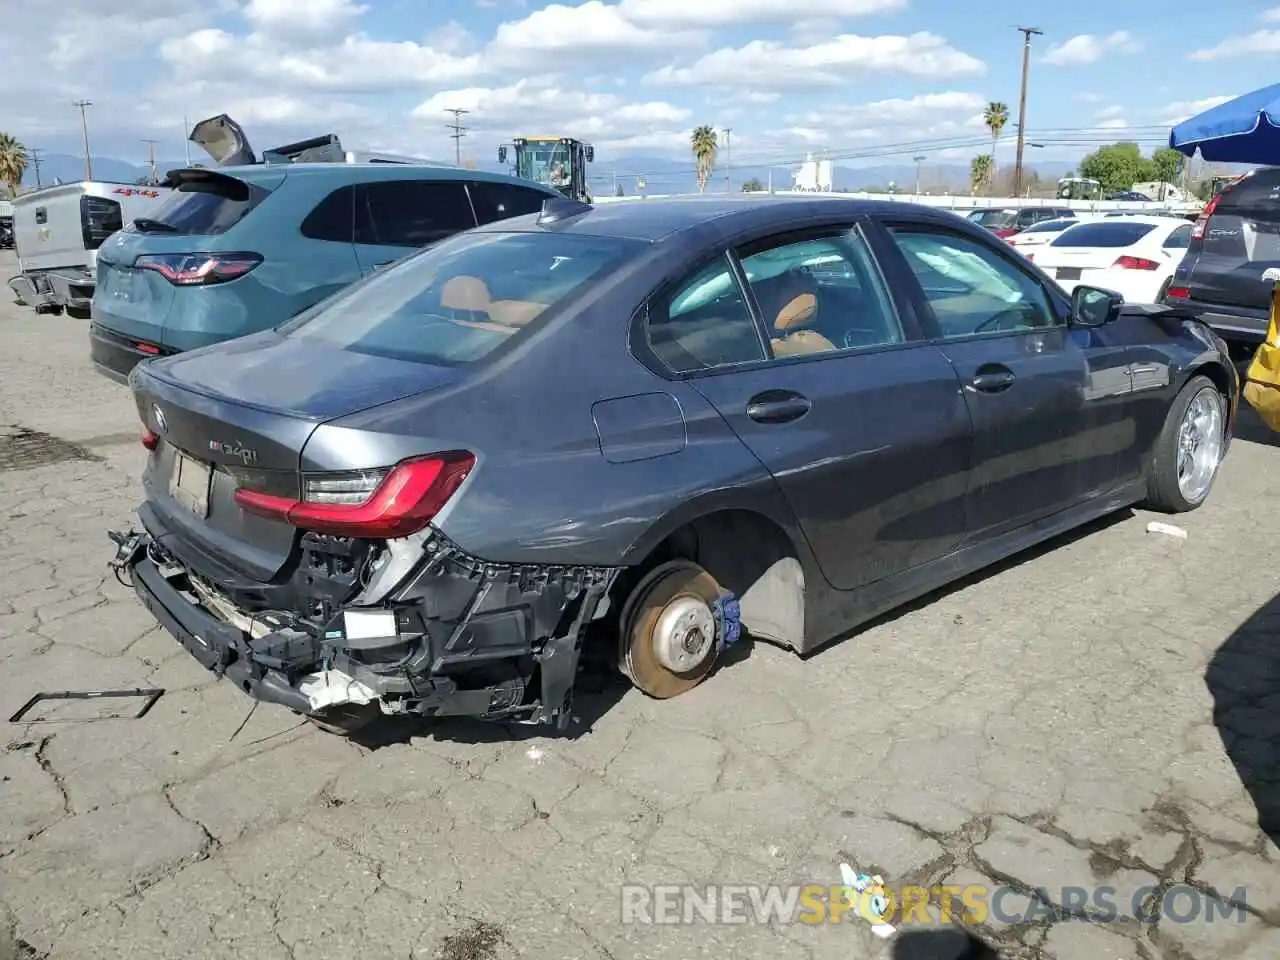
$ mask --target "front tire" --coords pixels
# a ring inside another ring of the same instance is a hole
[[[1152,509],[1170,513],[1182,513],[1197,509],[1207,499],[1220,466],[1225,446],[1226,403],[1216,384],[1206,376],[1196,374],[1181,390],[1170,409],[1163,428],[1154,446],[1148,476],[1148,497],[1145,505]]]
[[[717,656],[717,625],[714,607],[721,593],[716,580],[700,566],[689,561],[677,560],[657,566],[643,578],[630,595],[621,616],[619,664],[624,675],[641,691],[657,699],[673,698],[695,687],[710,673]]]

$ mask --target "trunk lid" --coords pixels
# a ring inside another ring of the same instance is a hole
[[[219,166],[229,166],[255,164],[256,157],[241,127],[226,114],[221,114],[196,123],[189,136],[189,140],[204,149]]]
[[[237,574],[262,583],[270,580],[288,564],[298,536],[297,529],[283,522],[246,513],[233,501],[236,487],[247,486],[282,497],[299,496],[301,452],[321,422],[450,384],[458,378],[452,369],[356,353],[268,332],[150,362],[139,369],[133,391],[141,419],[161,440],[143,478],[148,501],[176,537],[187,540]]]
[[[1189,280],[1192,298],[1203,303],[1267,311],[1271,298],[1271,286],[1260,279],[1265,270],[1280,266],[1280,171],[1262,168],[1226,187],[1218,197],[1203,227],[1203,236],[1192,240],[1187,259],[1192,265]]]

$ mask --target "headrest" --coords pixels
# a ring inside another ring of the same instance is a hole
[[[490,305],[490,293],[485,283],[477,277],[462,275],[448,279],[441,292],[440,303],[443,308],[466,311],[487,312]]]
[[[811,293],[802,293],[788,301],[779,311],[774,321],[774,329],[779,332],[801,328],[814,320],[818,310],[817,298]]]

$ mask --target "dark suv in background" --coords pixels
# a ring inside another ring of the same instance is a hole
[[[1263,271],[1280,265],[1280,168],[1259,169],[1225,186],[1222,192],[1211,199],[1193,226],[1189,247],[1174,275],[1164,299],[1165,303],[1190,308],[1226,341],[1246,347],[1263,341],[1267,330],[1273,285],[1262,280]]]

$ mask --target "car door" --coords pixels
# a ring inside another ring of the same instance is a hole
[[[1124,431],[1131,430],[1129,360],[1126,352],[1092,340],[1087,331],[1068,329],[1065,305],[1030,270],[997,244],[945,226],[904,220],[884,222],[887,238],[898,254],[897,264],[910,278],[921,319],[955,367],[973,424],[974,446],[967,519],[974,539],[991,538],[1046,517],[1084,500],[1098,485],[1115,486],[1116,456],[1132,441]]]
[[[778,482],[794,511],[828,582],[840,589],[855,589],[948,553],[965,537],[965,504],[971,437],[968,414],[949,362],[936,347],[921,343],[910,305],[895,303],[859,229],[846,225],[814,232],[775,235],[744,245],[697,269],[650,305],[646,322],[646,348],[674,374],[685,378],[712,403]]]
[[[369,181],[356,187],[355,224],[356,253],[363,275],[382,268],[418,249],[477,225],[464,183],[459,180],[433,179]]]

